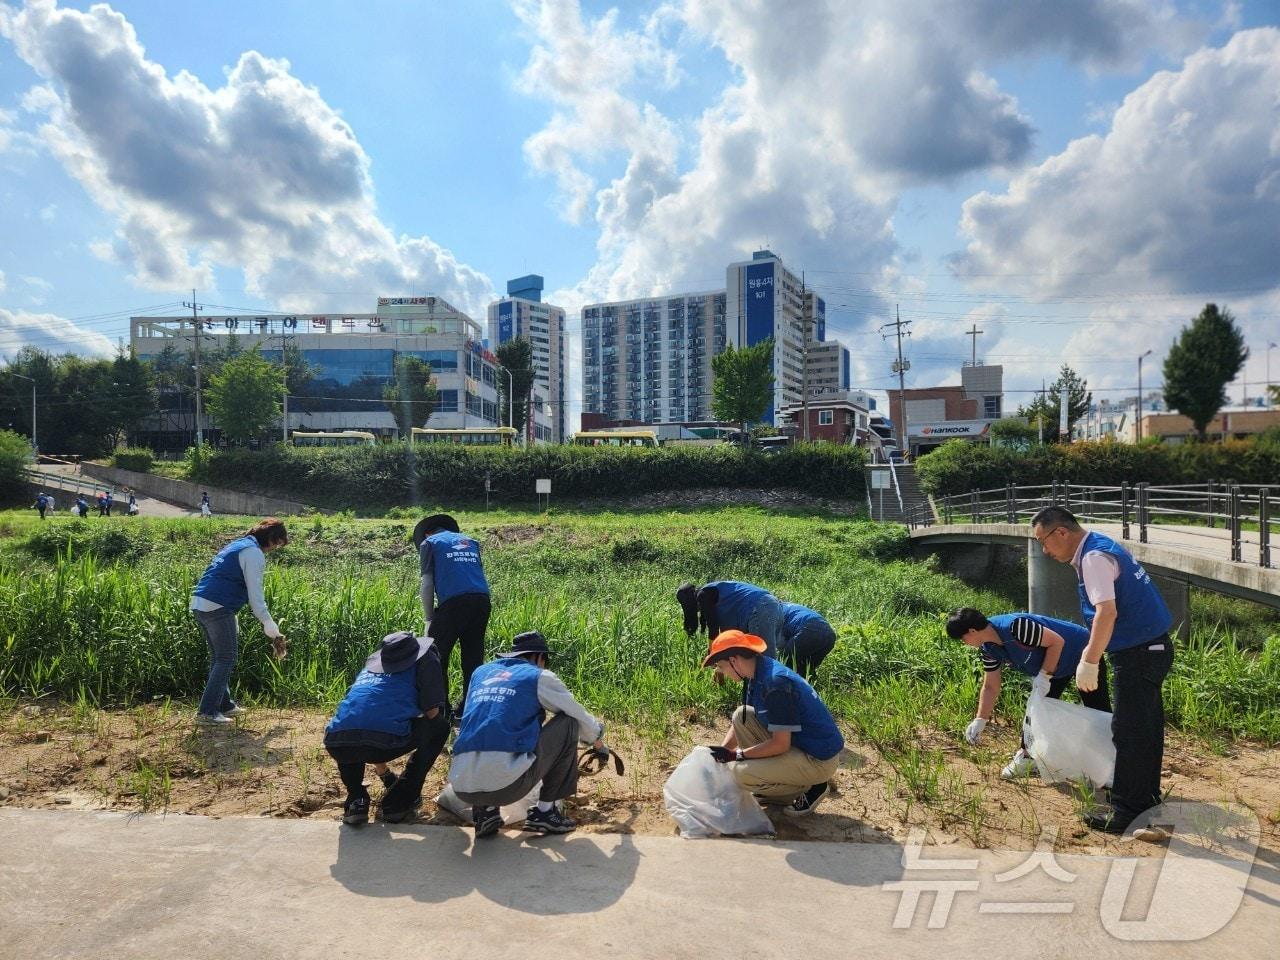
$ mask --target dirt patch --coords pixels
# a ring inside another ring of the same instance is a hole
[[[865,501],[822,498],[791,490],[763,489],[739,489],[716,487],[661,491],[629,498],[587,498],[568,502],[568,506],[586,509],[670,509],[736,506],[756,506],[774,509],[792,509],[825,511],[835,515],[852,516],[865,506]]]
[[[162,704],[113,712],[26,704],[0,716],[0,804],[33,808],[120,809],[227,817],[262,816],[339,820],[343,793],[332,762],[320,745],[326,716],[313,711],[253,710],[230,729],[207,730],[194,727],[188,710]],[[938,733],[921,735],[918,755],[925,761],[887,757],[870,744],[851,738],[835,778],[833,794],[812,817],[794,818],[772,811],[779,839],[901,843],[913,828],[925,827],[933,844],[1031,850],[1045,827],[1056,830],[1055,850],[1074,853],[1157,854],[1162,847],[1122,841],[1086,830],[1078,819],[1081,801],[1066,787],[1045,785],[1034,779],[1013,783],[1000,780],[1000,770],[1014,747],[1014,730],[997,730],[989,746],[975,752]],[[690,725],[674,740],[657,742],[621,732],[609,738],[628,763],[622,778],[611,770],[582,780],[579,794],[567,805],[585,833],[676,834],[662,804],[662,783],[693,744],[719,740],[715,730]],[[1212,756],[1200,743],[1172,733],[1167,746],[1164,785],[1173,799],[1239,803],[1253,810],[1263,825],[1261,858],[1280,866],[1280,750],[1240,745],[1227,756]],[[442,756],[427,779],[422,822],[457,823],[431,801],[442,788],[448,760]],[[375,799],[382,789],[369,773]]]

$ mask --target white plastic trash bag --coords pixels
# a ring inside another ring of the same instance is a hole
[[[683,838],[699,838],[720,835],[745,835],[774,833],[773,826],[765,812],[751,795],[739,786],[727,764],[716,763],[708,747],[698,745],[679,763],[664,786],[665,807],[676,822]]]
[[[1116,756],[1111,730],[1112,714],[1036,694],[1029,699],[1024,724],[1024,736],[1029,754],[1035,760],[1041,777],[1047,782],[1059,782],[1084,778],[1097,787],[1112,785]]]
[[[541,784],[539,781],[525,798],[499,808],[504,826],[520,823],[526,819],[528,812],[536,803]],[[447,783],[445,788],[436,798],[436,805],[467,823],[472,823],[471,805],[467,803],[457,796],[451,783]]]

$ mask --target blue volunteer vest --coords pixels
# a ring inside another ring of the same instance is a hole
[[[987,643],[981,644],[981,650],[997,661],[1004,660],[1020,672],[1034,678],[1042,671],[1045,654],[1043,648],[1022,647],[1013,637],[1011,627],[1014,620],[1020,618],[1030,619],[1062,636],[1064,644],[1053,678],[1073,677],[1080,658],[1088,642],[1090,631],[1074,623],[1036,614],[1022,612],[993,616],[987,619],[1001,639],[1001,644]]]
[[[735,581],[716,581],[705,585],[717,589],[718,596],[717,607],[717,618],[720,630],[736,629],[747,631],[750,617],[756,606],[762,598],[768,595],[768,591],[752,584]]]
[[[542,669],[520,658],[505,658],[490,662],[476,669],[471,677],[460,730],[452,748],[453,754],[490,751],[522,754],[533,752],[538,742],[544,711],[538,698],[537,685]]]
[[[244,536],[227,545],[217,554],[200,579],[194,591],[194,595],[209,600],[229,609],[238,610],[248,603],[248,591],[239,562],[239,555],[245,548],[258,546],[257,540],[251,536]]]
[[[830,712],[809,684],[800,676],[780,662],[768,656],[757,656],[755,675],[748,685],[747,704],[755,708],[762,724],[767,728],[770,722],[765,702],[770,691],[779,686],[787,686],[791,695],[796,698],[800,730],[791,732],[791,744],[817,760],[826,760],[837,755],[844,746],[844,740]]]
[[[1095,532],[1089,532],[1081,548],[1081,558],[1089,552],[1098,551],[1108,554],[1119,565],[1119,575],[1115,582],[1117,617],[1106,651],[1119,651],[1153,640],[1167,633],[1172,624],[1172,616],[1150,576],[1125,548],[1109,537]],[[1079,596],[1084,619],[1091,627],[1096,611],[1087,595],[1082,576],[1077,570]]]
[[[406,736],[410,733],[412,720],[420,714],[417,697],[416,675],[417,670],[416,666],[392,674],[378,673],[361,670],[326,728],[326,733],[351,730],[375,731],[397,736]]]
[[[479,545],[475,540],[462,534],[443,531],[426,538],[422,547],[431,551],[433,562],[435,591],[438,603],[442,604],[453,597],[470,593],[489,594],[489,588],[481,563]]]

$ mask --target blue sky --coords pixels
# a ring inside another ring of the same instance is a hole
[[[23,346],[104,352],[127,330],[127,313],[188,299],[255,309],[371,309],[376,295],[435,292],[482,319],[483,304],[512,277],[536,271],[572,319],[583,302],[723,285],[723,267],[766,242],[828,298],[831,331],[853,350],[855,378],[873,390],[887,387],[889,350],[877,332],[898,303],[912,321],[913,385],[955,382],[971,341],[962,332],[977,321],[980,355],[1004,364],[1013,406],[1065,359],[1110,397],[1131,389],[1136,355],[1150,346],[1161,355],[1181,325],[1209,299],[1232,307],[1255,350],[1248,377],[1263,380],[1267,343],[1280,339],[1280,256],[1280,174],[1280,13],[1275,4],[1110,0],[997,2],[692,0],[614,5],[551,0],[396,3],[283,2],[58,4],[43,0],[0,7],[0,353]]]

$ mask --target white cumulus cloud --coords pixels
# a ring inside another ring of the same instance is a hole
[[[91,356],[108,356],[114,354],[114,345],[110,339],[100,333],[84,329],[73,322],[58,315],[0,308],[0,355],[11,356],[25,346],[34,346],[46,352],[57,354],[68,352]]]

